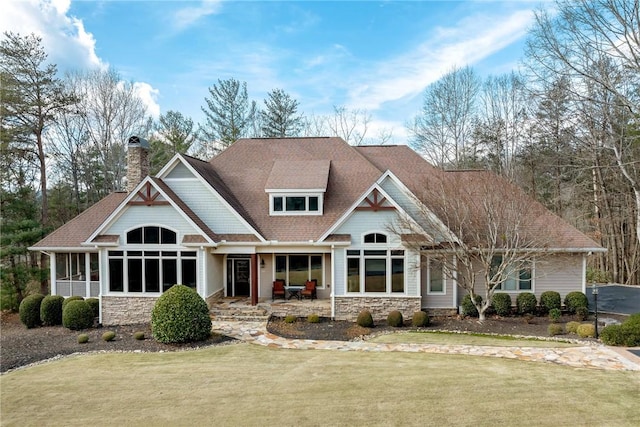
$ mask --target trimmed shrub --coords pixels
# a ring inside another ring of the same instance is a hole
[[[578,307],[584,307],[588,308],[588,300],[585,294],[581,292],[575,291],[567,294],[564,300],[565,307],[570,313],[575,314]]]
[[[559,293],[555,291],[546,291],[541,294],[540,299],[540,308],[542,313],[545,314],[550,313],[551,310],[556,309],[561,310],[561,297]]]
[[[89,335],[87,334],[79,334],[77,338],[77,342],[80,344],[84,344],[88,342],[89,340]]]
[[[586,324],[580,324],[577,329],[577,335],[583,338],[590,337],[595,337],[595,328],[594,324],[588,323],[584,323]]]
[[[28,296],[21,301],[19,308],[19,316],[20,320],[28,329],[40,326],[41,324],[40,311],[42,302],[45,297],[41,294],[37,293]]]
[[[562,313],[560,309],[558,308],[552,308],[549,312],[549,319],[552,323],[556,323],[561,319]]]
[[[511,314],[511,310],[512,302],[510,295],[506,293],[495,293],[492,298],[492,305],[495,311],[498,316],[507,316]]]
[[[314,313],[315,314],[312,314],[308,315],[307,320],[308,323],[320,323],[320,319],[319,315]]]
[[[469,294],[466,294],[463,298],[461,304],[463,312],[462,314],[466,316],[476,317],[480,316],[476,307],[473,303]],[[482,302],[482,297],[479,295],[474,295],[474,299],[478,304]]]
[[[516,299],[517,310],[519,314],[531,314],[535,313],[537,302],[536,298],[534,294],[529,292],[525,292],[519,294]]]
[[[564,333],[563,326],[560,324],[553,323],[548,325],[548,334],[551,336],[560,335]]]
[[[577,329],[580,324],[580,323],[575,321],[571,321],[566,324],[566,331],[569,333],[577,333]]]
[[[107,342],[112,341],[115,339],[116,335],[117,334],[113,331],[107,331],[102,334],[102,340]]]
[[[296,322],[297,318],[295,315],[293,315],[289,314],[291,315],[287,315],[284,320],[285,323],[289,323],[290,324]]]
[[[622,325],[608,325],[600,332],[599,337],[605,345],[619,346],[624,345],[625,339]]]
[[[64,311],[64,309],[67,304],[72,301],[82,300],[83,302],[84,298],[81,296],[71,296],[66,298],[65,299],[65,300],[62,307]]]
[[[136,340],[144,340],[145,338],[145,333],[141,331],[136,331],[138,332],[134,332],[133,337]]]
[[[94,317],[99,317],[100,311],[100,303],[98,298],[89,298],[85,300],[90,306],[92,309],[94,313]]]
[[[93,311],[87,302],[83,300],[76,300],[69,301],[63,308],[62,321],[62,325],[66,328],[73,330],[79,330],[91,328],[94,320]]]
[[[60,325],[62,324],[62,305],[64,301],[64,297],[57,295],[46,295],[42,301],[40,307],[40,319],[43,325],[49,326]]]
[[[424,327],[429,325],[430,321],[429,317],[427,312],[423,311],[418,311],[413,314],[412,321],[412,325],[415,327]]]
[[[210,336],[212,326],[208,307],[203,298],[199,296],[195,290],[183,285],[174,285],[158,298],[153,308],[151,318],[152,334],[157,341],[164,343],[180,343],[205,340]]]
[[[374,326],[374,324],[371,312],[368,310],[362,310],[359,314],[357,318],[357,324],[362,327],[370,328]]]
[[[404,322],[402,314],[400,311],[394,310],[395,311],[391,311],[387,317],[387,323],[389,326],[396,327],[402,327]]]
[[[587,320],[589,313],[589,312],[588,308],[581,306],[580,306],[576,308],[575,313],[577,320],[582,321]]]

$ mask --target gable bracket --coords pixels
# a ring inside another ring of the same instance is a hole
[[[152,186],[150,182],[147,182],[144,188],[144,194],[142,190],[138,191],[137,195],[141,200],[132,200],[128,202],[128,205],[142,205],[146,206],[161,205],[169,205],[170,203],[169,201],[155,200],[161,195],[157,190],[152,195]]]
[[[369,205],[367,206],[360,206],[355,208],[355,210],[364,211],[372,211],[376,212],[380,210],[395,210],[395,206],[383,206],[387,199],[383,196],[381,196],[378,190],[374,189],[372,192],[373,200],[372,200],[370,195],[363,200]]]

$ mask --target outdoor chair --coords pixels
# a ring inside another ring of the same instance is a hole
[[[281,297],[282,299],[286,299],[285,281],[281,280],[276,280],[273,282],[272,295],[272,301],[277,297]]]
[[[310,298],[311,300],[316,299],[317,299],[316,288],[316,280],[312,280],[310,281],[306,281],[305,286],[305,287],[301,292],[301,297],[306,298]]]

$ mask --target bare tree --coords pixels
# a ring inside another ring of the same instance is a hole
[[[532,262],[538,262],[549,252],[551,240],[546,228],[561,220],[525,194],[522,190],[490,172],[478,171],[469,172],[450,171],[431,177],[424,187],[425,191],[415,201],[421,210],[416,221],[403,217],[392,227],[392,232],[402,235],[404,241],[411,247],[425,255],[436,258],[443,263],[445,272],[461,288],[470,295],[481,320],[485,320],[485,312],[490,305],[495,291],[521,271],[531,272]],[[443,225],[448,232],[440,233],[441,238],[434,238],[435,233],[426,233],[425,230],[443,230]],[[482,288],[482,302],[475,297]]]
[[[480,80],[471,67],[455,68],[431,85],[425,91],[422,111],[408,127],[411,134],[411,145],[433,163],[442,167],[447,166],[459,167],[463,165],[468,154],[467,144],[470,139],[475,111],[475,105],[480,86]]]

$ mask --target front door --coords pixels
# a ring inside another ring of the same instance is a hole
[[[227,261],[227,296],[250,296],[250,258],[229,258]]]

